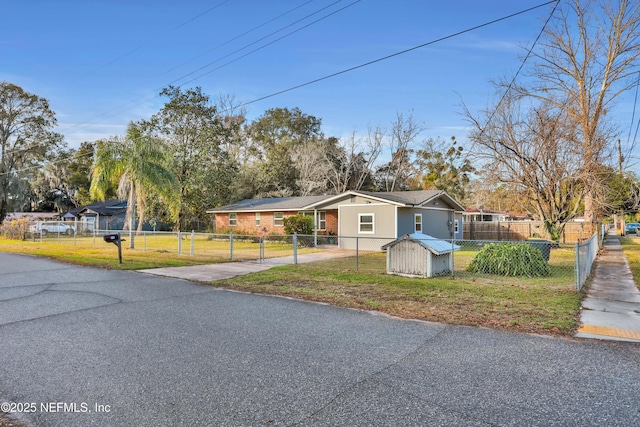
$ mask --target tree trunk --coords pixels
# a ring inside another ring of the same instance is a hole
[[[585,205],[584,214],[584,221],[587,223],[592,223],[596,221],[596,213],[594,207],[594,200],[592,192],[588,191],[585,195],[584,200],[584,207]]]

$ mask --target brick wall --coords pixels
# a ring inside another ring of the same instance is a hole
[[[237,212],[237,225],[233,227],[229,225],[229,213],[218,213],[215,215],[216,229],[219,232],[227,232],[230,228],[236,234],[248,234],[252,235],[269,234],[285,234],[284,226],[275,226],[273,212],[260,212],[260,226],[256,225],[256,213],[250,212]],[[338,228],[338,213],[336,209],[331,211],[326,211],[326,230],[322,231],[318,231],[318,235],[326,235],[330,230],[337,234]],[[285,218],[296,215],[298,212],[283,212],[283,217]]]

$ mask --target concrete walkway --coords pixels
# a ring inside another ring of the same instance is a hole
[[[580,320],[581,324],[576,337],[636,342],[640,343],[640,292],[637,287],[621,247],[618,236],[613,232],[607,235],[600,258],[596,263],[593,281],[583,302]]]
[[[140,272],[162,276],[197,281],[207,281],[219,280],[266,270],[276,266],[294,264],[294,260],[293,255],[284,257],[272,258],[265,259],[261,262],[256,261],[234,262],[189,266],[160,268],[144,270],[139,270]],[[297,263],[307,263],[342,257],[355,256],[355,251],[351,250],[333,249],[305,254],[299,254],[297,257]]]

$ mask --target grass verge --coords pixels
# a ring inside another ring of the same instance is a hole
[[[130,249],[123,247],[123,263],[119,265],[117,247],[112,244],[102,243],[102,247],[94,247],[76,246],[65,243],[20,241],[14,240],[0,239],[0,252],[7,252],[27,254],[42,256],[65,262],[101,268],[131,270],[166,267],[194,265],[219,262],[228,262],[228,259],[214,259],[210,257],[192,256],[179,256],[175,253],[153,250]]]
[[[626,258],[637,286],[638,286],[640,290],[639,282],[640,284],[640,239],[637,238],[621,237],[620,240],[621,245]]]
[[[566,336],[573,335],[577,327],[581,293],[575,290],[571,281],[550,279],[546,280],[535,279],[515,282],[507,278],[485,275],[431,278],[427,279],[390,276],[385,273],[385,254],[370,254],[359,258],[359,272],[353,271],[354,259],[348,258],[305,264],[278,267],[262,272],[211,283],[215,286],[249,292],[278,295],[328,303],[344,307],[379,311],[398,317],[463,325],[481,326],[510,331]]]

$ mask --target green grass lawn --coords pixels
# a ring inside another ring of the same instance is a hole
[[[387,275],[385,257],[382,253],[359,256],[359,271],[355,272],[355,258],[348,258],[305,264],[278,267],[259,273],[213,282],[213,285],[243,291],[279,295],[329,303],[340,306],[369,310],[376,310],[400,317],[464,325],[483,326],[505,330],[560,335],[572,335],[577,328],[581,294],[575,289],[571,251],[557,253],[557,259],[552,261],[552,275],[543,279],[510,278],[462,273],[453,278],[449,276],[436,278],[411,278]],[[463,265],[464,253],[458,263]],[[468,254],[469,261],[473,254]]]
[[[636,284],[640,283],[640,238],[621,237],[620,240],[622,247],[624,253],[631,270],[633,276],[636,282]]]
[[[168,234],[140,235],[135,237],[135,249],[129,249],[129,235],[122,236],[126,241],[122,243],[123,253],[123,264],[119,264],[117,249],[115,245],[104,242],[101,236],[79,236],[75,237],[50,235],[42,239],[20,241],[0,238],[0,251],[30,254],[49,257],[57,260],[105,268],[120,269],[140,269],[225,262],[229,262],[231,257],[229,241],[212,239],[210,235],[196,234],[193,242],[194,256],[191,255],[191,237],[189,233],[183,235],[180,245],[176,234]],[[259,259],[260,245],[252,240],[234,240],[233,251],[233,261]],[[285,242],[265,242],[264,256],[268,258],[292,255],[292,245]],[[310,248],[299,248],[299,254],[318,250]],[[181,256],[177,253],[181,246]]]

